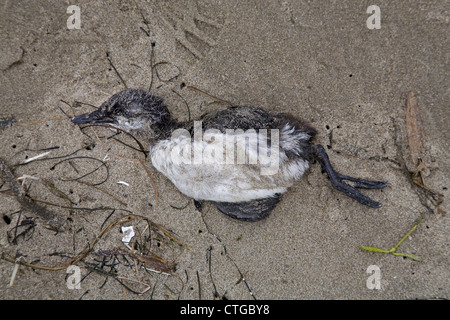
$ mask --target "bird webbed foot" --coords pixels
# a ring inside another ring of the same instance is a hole
[[[387,186],[385,181],[374,181],[352,177],[340,174],[333,169],[326,152],[322,145],[318,144],[315,147],[317,160],[320,164],[323,171],[327,173],[333,187],[337,190],[365,205],[374,208],[380,208],[381,204],[378,202],[371,199],[356,189],[381,189]],[[352,186],[343,180],[353,182]]]

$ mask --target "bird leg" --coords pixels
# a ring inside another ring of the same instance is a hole
[[[322,170],[326,172],[330,180],[333,187],[337,190],[342,192],[348,196],[367,206],[374,208],[380,208],[381,204],[371,199],[359,192],[356,188],[367,189],[381,189],[386,187],[386,182],[380,181],[374,181],[357,178],[352,177],[340,174],[334,170],[330,162],[327,154],[325,150],[321,144],[315,145],[316,157],[317,161],[320,163]],[[354,182],[353,186],[350,185],[344,182],[344,180]]]

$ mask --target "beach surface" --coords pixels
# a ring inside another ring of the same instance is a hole
[[[448,55],[449,12],[443,1],[376,1],[380,11],[379,29],[367,27],[376,22],[375,11],[366,12],[370,2],[248,1],[92,1],[80,3],[80,27],[70,1],[2,1],[0,13],[0,155],[18,180],[1,179],[0,210],[0,299],[428,299],[449,299],[449,202],[450,142]],[[319,132],[315,141],[325,146],[334,167],[342,174],[389,182],[385,190],[363,190],[364,194],[383,204],[379,210],[366,207],[333,189],[317,163],[285,195],[267,219],[253,223],[234,220],[219,212],[211,203],[204,203],[202,212],[151,165],[135,141],[126,134],[99,127],[80,128],[69,120],[72,116],[93,110],[115,93],[127,87],[145,89],[163,99],[175,118],[181,120],[196,119],[204,113],[225,108],[228,104],[258,106],[272,111],[286,112],[309,121]],[[57,230],[36,211],[39,206],[64,220],[64,230]],[[33,201],[28,208],[8,189],[16,182]],[[389,250],[405,237],[395,252],[411,256],[365,251],[361,245]],[[415,96],[412,113],[405,112],[409,91]],[[131,225],[135,233],[126,247],[123,241]],[[418,153],[422,164],[417,166]]]

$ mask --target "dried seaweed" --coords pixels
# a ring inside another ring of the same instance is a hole
[[[73,160],[76,159],[87,159],[97,161],[101,163],[99,166],[87,173],[80,176],[76,178],[68,179],[62,179],[62,181],[77,181],[82,179],[94,173],[100,169],[100,168],[104,167],[106,171],[106,174],[104,178],[100,182],[94,183],[90,183],[94,186],[97,186],[102,184],[106,182],[108,180],[109,176],[109,169],[107,165],[106,166],[106,162],[96,158],[88,156],[76,156],[78,157],[73,157],[62,160],[53,165],[50,169],[50,170],[54,170],[57,166],[67,161]]]
[[[144,155],[146,159],[148,155],[148,151],[145,150],[142,144],[138,139],[128,132],[122,129],[114,127],[110,125],[104,124],[92,124],[90,125],[86,125],[81,128],[94,127],[104,127],[118,130],[119,131],[123,132],[135,140],[135,141],[138,145],[140,149],[139,148],[140,153],[141,151]],[[97,135],[96,134],[97,139],[103,144]]]
[[[169,62],[165,61],[163,61],[153,64],[153,67],[155,71],[157,78],[162,82],[170,82],[178,78],[181,74],[181,69],[177,66]],[[171,77],[167,79],[162,79],[160,75],[159,74],[157,66],[158,67],[163,65],[166,65],[175,67],[177,71],[176,74]]]
[[[42,206],[38,204],[29,198],[19,183],[18,183],[11,170],[4,160],[0,158],[0,173],[3,180],[7,183],[9,187],[12,191],[17,200],[21,205],[23,209],[31,212],[43,219],[46,224],[48,224],[51,229],[58,231],[63,231],[67,226],[67,220]]]
[[[170,239],[173,240],[181,246],[189,247],[177,239],[166,229],[144,217],[133,214],[127,214],[116,219],[101,230],[93,240],[88,243],[82,251],[75,256],[62,263],[55,266],[44,266],[26,262],[22,260],[20,261],[4,251],[2,253],[2,258],[8,261],[37,269],[52,271],[56,271],[65,269],[69,266],[79,262],[89,255],[102,237],[115,226],[131,222],[137,219],[143,220],[154,230],[158,232],[159,231]],[[125,247],[121,248],[115,248],[109,251],[102,250],[97,252],[97,255],[101,254],[105,255],[110,254],[118,254],[127,255],[139,261],[160,272],[169,273],[174,267],[166,260],[153,253],[142,254]]]
[[[423,218],[425,214],[421,214],[419,218],[416,220],[411,228],[400,240],[395,246],[388,250],[377,248],[379,247],[367,246],[360,246],[361,249],[371,252],[385,253],[389,253],[394,255],[397,256],[401,256],[407,258],[409,258],[416,261],[422,261],[422,259],[412,254],[408,253],[401,253],[397,252],[398,247],[401,245],[404,240],[408,238],[411,234],[417,227]]]
[[[0,130],[1,130],[5,129],[9,127],[14,123],[16,122],[16,119],[14,117],[11,117],[7,118],[0,118]]]
[[[125,88],[129,88],[128,87],[125,81],[120,74],[114,65],[111,60],[108,52],[106,52],[106,56],[108,61],[110,65],[114,70],[117,75],[121,81]]]
[[[211,98],[215,101],[229,105],[233,105],[232,102],[216,97],[204,91],[192,86],[187,86],[188,89],[198,92]]]
[[[27,242],[33,235],[36,225],[35,218],[26,216],[22,220],[22,210],[18,210],[19,215],[16,224],[13,228],[7,231],[7,237],[10,244],[16,245],[21,237]]]

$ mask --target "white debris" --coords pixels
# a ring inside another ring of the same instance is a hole
[[[19,268],[20,264],[16,262],[14,266],[14,267],[11,277],[9,285],[9,287],[12,287],[14,283],[14,281],[16,277],[17,272]]]
[[[23,175],[22,176],[17,178],[17,180],[23,180],[27,179],[36,180],[40,180],[40,178],[39,177],[35,177],[30,175],[25,174]]]
[[[126,227],[122,226],[121,228],[123,235],[122,241],[124,244],[126,246],[131,249],[128,244],[130,244],[129,243],[135,234],[133,227],[133,226]]]
[[[45,156],[51,152],[52,151],[48,151],[46,152],[33,157],[29,158],[23,162],[23,164],[28,163],[35,160]]]
[[[122,184],[126,186],[130,186],[129,185],[127,182],[121,181],[116,182],[119,184]]]
[[[151,272],[160,274],[169,276],[172,274],[167,273],[157,270],[152,269],[145,267],[144,267],[146,270]]]

